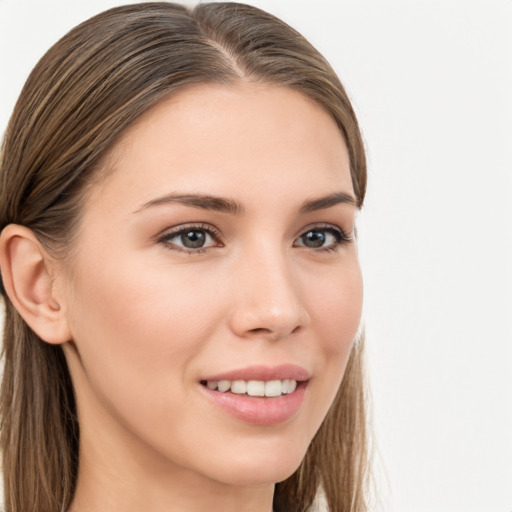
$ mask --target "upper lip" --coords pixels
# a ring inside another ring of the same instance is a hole
[[[236,369],[213,375],[208,376],[201,380],[214,381],[226,380],[230,381],[239,380],[256,380],[260,381],[281,380],[287,380],[305,381],[310,379],[310,375],[308,371],[302,367],[294,364],[285,364],[277,366],[259,365],[254,365],[243,368]]]

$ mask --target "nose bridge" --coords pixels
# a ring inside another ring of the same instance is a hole
[[[275,339],[281,338],[296,331],[306,323],[307,315],[299,285],[295,278],[292,263],[287,257],[286,251],[279,244],[266,242],[251,248],[239,261],[239,267],[237,273],[238,284],[233,317],[233,328],[240,336],[265,336]]]

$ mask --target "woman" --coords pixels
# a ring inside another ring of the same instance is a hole
[[[191,10],[164,1],[114,8],[81,24],[50,49],[33,71],[21,94],[6,133],[1,164],[0,262],[6,295],[1,437],[7,512],[172,510],[307,511],[321,489],[331,511],[364,511],[367,464],[361,336],[357,336],[361,316],[362,286],[354,235],[355,214],[364,201],[366,179],[365,156],[357,122],[343,87],[326,61],[293,29],[259,9],[237,4],[203,4]]]

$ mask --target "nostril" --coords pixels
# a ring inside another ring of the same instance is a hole
[[[255,329],[251,329],[249,332],[257,335],[262,334],[267,334],[271,332],[271,330],[266,328],[253,328]]]
[[[286,336],[295,334],[300,331],[301,327],[302,326],[298,325],[293,330],[286,332],[283,330],[278,329],[262,328],[254,328],[249,330],[247,334],[257,337],[268,337],[276,340]]]

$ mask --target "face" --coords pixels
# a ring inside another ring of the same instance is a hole
[[[111,153],[109,173],[88,191],[65,287],[65,312],[74,339],[64,347],[76,389],[83,447],[100,458],[105,454],[119,464],[158,467],[160,472],[183,473],[226,484],[258,484],[283,480],[297,468],[337,392],[360,321],[362,297],[362,284],[354,236],[355,205],[346,145],[333,120],[317,104],[289,89],[259,84],[242,84],[230,87],[202,86],[186,89],[157,105],[128,130]]]

